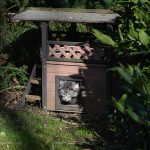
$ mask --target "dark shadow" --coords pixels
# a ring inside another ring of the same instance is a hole
[[[19,67],[19,66],[26,65],[28,66],[30,72],[32,68],[34,63],[38,60],[40,59],[40,55],[41,39],[41,32],[40,28],[36,29],[31,29],[22,34],[13,42],[3,48],[2,53],[7,53],[9,58],[9,60],[8,61],[14,64]]]

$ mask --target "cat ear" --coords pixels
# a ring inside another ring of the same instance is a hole
[[[75,83],[73,86],[73,89],[78,91],[79,89],[79,83]]]
[[[60,80],[59,85],[60,83],[60,87],[63,87],[65,82],[64,80]]]

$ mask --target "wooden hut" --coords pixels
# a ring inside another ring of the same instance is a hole
[[[107,97],[108,97],[110,84],[108,79],[107,68],[107,63],[101,59],[101,57],[105,50],[105,48],[82,41],[52,41],[48,39],[49,35],[48,28],[48,22],[68,22],[73,24],[74,27],[75,23],[96,24],[113,24],[119,15],[109,10],[75,9],[64,9],[32,8],[28,8],[28,9],[12,17],[12,21],[37,21],[41,22],[42,40],[42,107],[44,111],[50,110],[51,111],[83,112],[94,113],[105,113]],[[72,92],[72,96],[67,95],[65,99],[63,95],[68,92]]]

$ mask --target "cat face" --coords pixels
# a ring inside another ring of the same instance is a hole
[[[67,103],[71,102],[73,98],[76,98],[76,100],[79,94],[79,83],[72,81],[68,81],[60,80],[59,85],[58,94],[60,98],[61,102],[67,102]]]

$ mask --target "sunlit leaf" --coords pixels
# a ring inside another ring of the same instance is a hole
[[[144,46],[147,47],[148,47],[148,46],[150,42],[150,37],[148,35],[144,30],[140,30],[139,33],[139,39]]]
[[[125,109],[124,104],[118,101],[113,97],[112,96],[112,100],[114,107],[118,109],[121,113],[125,113]],[[121,101],[125,100],[126,97],[124,96],[123,95],[121,99],[123,100]]]
[[[118,28],[119,35],[121,40],[123,41],[124,40],[123,35],[121,29],[121,25],[119,25]]]
[[[117,43],[109,36],[102,33],[96,29],[92,29],[93,31],[94,36],[100,41],[105,44],[110,45],[113,47],[116,47],[117,45]]]
[[[130,0],[130,2],[132,2],[136,4],[140,1],[138,0]]]
[[[129,32],[130,36],[136,40],[138,40],[139,36],[137,31],[134,29],[133,24],[133,22],[130,26],[130,28]]]
[[[148,0],[140,0],[141,4],[142,3],[148,2]]]

